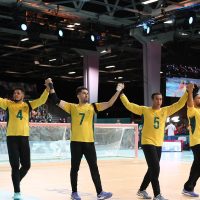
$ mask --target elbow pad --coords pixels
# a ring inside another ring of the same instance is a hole
[[[51,93],[50,96],[51,99],[54,104],[58,105],[59,104],[61,100],[58,98],[56,93]]]

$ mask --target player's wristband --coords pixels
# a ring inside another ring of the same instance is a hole
[[[48,85],[50,89],[54,89],[53,83],[48,83]]]

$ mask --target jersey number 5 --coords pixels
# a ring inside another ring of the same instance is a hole
[[[160,126],[159,121],[159,117],[154,117],[154,127],[155,129],[159,129],[159,124]]]
[[[22,110],[19,110],[17,116],[16,114],[17,119],[18,117],[21,121],[23,117],[22,113]]]
[[[85,115],[85,113],[79,113],[79,115],[81,115],[80,125],[82,125]]]

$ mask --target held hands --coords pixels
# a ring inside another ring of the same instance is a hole
[[[124,83],[118,83],[117,87],[116,88],[117,91],[120,92],[124,89],[125,85],[124,87]]]
[[[49,91],[50,91],[50,87],[49,84],[53,84],[52,80],[53,79],[49,78],[45,80],[45,84],[44,84],[48,90]]]
[[[194,88],[194,84],[190,83],[186,86],[186,88],[188,92],[188,93],[192,93]]]

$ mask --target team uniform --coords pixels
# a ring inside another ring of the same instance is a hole
[[[184,183],[184,188],[183,193],[187,194],[186,190],[187,191],[189,196],[194,196],[194,197],[198,196],[197,194],[193,193],[194,188],[198,179],[200,176],[200,122],[200,108],[190,107],[188,107],[187,110],[187,114],[189,121],[190,127],[189,131],[190,135],[190,146],[192,150],[194,158],[193,164],[192,164],[190,172],[189,178],[185,184]]]
[[[30,150],[28,138],[29,136],[29,117],[30,109],[34,109],[40,106],[45,103],[48,97],[49,92],[45,90],[41,96],[37,99],[32,101],[26,102],[16,102],[9,100],[1,98],[0,99],[0,107],[5,110],[7,110],[8,117],[7,122],[7,133],[6,131],[7,139],[7,144],[10,164],[12,169],[12,179],[15,193],[21,192],[20,191],[20,182],[24,176],[25,176],[28,171],[30,167]],[[20,159],[20,164],[19,162]],[[21,163],[21,168],[20,166]]]
[[[98,195],[102,192],[102,187],[98,168],[97,163],[97,159],[95,147],[94,142],[94,123],[93,121],[95,113],[95,108],[98,112],[102,110],[101,103],[96,103],[92,105],[92,104],[87,103],[83,105],[75,104],[66,102],[63,109],[68,113],[71,115],[71,135],[70,139],[71,141],[70,145],[71,151],[71,170],[70,174],[71,180],[72,192],[77,192],[77,182],[78,172],[82,156],[84,155],[88,163],[93,181]]]
[[[132,103],[130,103],[126,96],[123,93],[120,97],[121,100],[124,106],[129,110],[134,113],[138,115],[143,115],[144,122],[142,132],[142,140],[141,142],[145,157],[147,162],[148,168],[147,172],[140,187],[140,191],[145,191],[151,181],[153,187],[154,195],[155,197],[159,195],[160,195],[160,187],[158,177],[159,177],[160,167],[159,162],[160,162],[162,146],[164,138],[164,130],[167,117],[173,114],[182,108],[185,104],[187,100],[188,95],[187,91],[179,100],[179,101],[169,106],[163,107],[158,110],[155,110],[151,108],[153,107],[140,106],[136,104]]]

